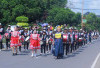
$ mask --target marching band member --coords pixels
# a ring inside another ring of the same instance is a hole
[[[68,32],[68,28],[66,28],[64,29],[63,38],[63,44],[65,48],[64,49],[66,48],[66,56],[69,51],[69,49],[70,43],[69,45],[70,39],[70,33]]]
[[[70,34],[71,40],[71,54],[73,50],[74,50],[75,42],[75,34],[72,28],[70,32],[72,33]]]
[[[41,46],[41,54],[43,54],[43,50],[45,55],[46,55],[46,48],[47,36],[46,31],[44,29],[42,36],[42,40],[43,44]]]
[[[78,35],[78,31],[76,29],[75,34],[75,50],[77,50],[78,46],[78,42],[79,38]]]
[[[53,37],[53,35],[51,34],[48,40],[49,52],[50,53],[51,52],[51,48],[54,40]]]
[[[14,30],[15,31],[11,32],[11,42],[10,47],[12,48],[13,54],[13,55],[17,55],[17,47],[20,46],[21,43],[19,42],[20,40],[20,33],[18,31],[17,25],[16,27],[15,25]],[[14,51],[14,47],[16,51],[15,53]]]
[[[29,32],[27,28],[25,28],[24,33],[24,40],[25,38],[24,43],[24,49],[26,50],[27,49],[28,50],[29,45],[29,41],[25,39],[28,37],[29,37]]]
[[[33,56],[37,57],[37,49],[40,49],[40,42],[39,33],[38,35],[36,30],[34,30],[33,34],[30,35],[30,47],[32,50],[32,55],[30,56],[34,57]],[[35,55],[34,53],[35,50]]]
[[[55,37],[54,42],[54,49],[55,47],[54,52],[54,56],[58,58],[57,59],[63,58],[64,53],[63,46],[63,39],[61,31],[61,27],[59,25],[57,28],[57,32],[55,34],[54,39]]]
[[[91,44],[91,31],[89,31],[89,41]]]
[[[4,30],[2,27],[1,22],[0,24],[0,51],[1,51],[3,47],[2,42]]]
[[[11,26],[9,24],[5,34],[6,42],[6,48],[7,50],[10,46],[9,41],[10,43],[10,39],[11,31]]]
[[[47,40],[47,46],[46,44],[47,53],[50,53],[51,51],[51,47],[53,39],[52,36],[52,30],[51,32],[50,28],[48,28],[47,37],[48,37]]]
[[[23,35],[23,30],[21,26],[18,26],[18,31],[20,34],[21,35],[20,38],[19,42],[22,43],[23,43],[24,37],[23,38],[24,33]],[[21,45],[23,44],[20,44],[19,46],[19,50],[21,53]]]
[[[84,32],[83,34],[82,29],[80,29],[79,34],[79,42],[78,40],[79,46],[80,46],[84,45],[83,44]]]
[[[85,32],[84,37],[85,38],[84,45],[87,44],[88,35],[87,32]]]

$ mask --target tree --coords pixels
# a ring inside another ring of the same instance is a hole
[[[85,24],[85,28],[88,30],[99,30],[100,32],[100,27],[99,29],[100,25],[100,18],[98,18],[94,13],[90,13],[87,15],[85,15],[86,20],[87,18],[87,23]]]
[[[42,18],[48,15],[44,13],[49,11],[48,10],[52,9],[54,6],[59,7],[60,7],[64,8],[67,2],[67,0],[0,0],[0,22],[4,23],[5,24],[12,22],[15,22],[16,17],[21,16],[23,15],[28,17],[29,18],[29,22],[35,22],[33,21],[44,19]]]
[[[47,20],[47,22],[53,22],[55,25],[60,24],[65,24],[74,25],[75,22],[74,22],[76,18],[74,18],[78,15],[75,16],[75,13],[70,10],[71,9],[59,8],[54,8],[50,10],[49,9],[49,14]],[[77,19],[77,21],[78,21],[78,20]]]

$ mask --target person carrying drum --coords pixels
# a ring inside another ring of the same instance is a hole
[[[29,33],[28,28],[25,28],[24,33],[24,49],[26,50],[27,49],[28,51],[29,45],[29,41],[25,39],[28,37],[29,37]]]
[[[43,40],[41,40],[43,44],[41,46],[41,56],[43,54],[43,50],[45,55],[46,55],[46,48],[47,36],[46,30],[43,30],[42,39]]]
[[[9,45],[10,41],[11,30],[11,26],[9,24],[5,34],[6,42],[6,49],[10,48],[10,43]]]
[[[67,26],[64,30],[63,35],[63,46],[65,50],[66,48],[66,56],[69,51],[70,41],[70,32],[69,34]]]

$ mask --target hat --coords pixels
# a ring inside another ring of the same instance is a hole
[[[60,25],[59,27],[58,25],[57,29],[61,29]]]
[[[43,30],[43,33],[46,33],[46,30]]]
[[[66,26],[64,30],[67,30],[68,28]]]
[[[81,31],[83,30],[81,29],[80,29]]]
[[[9,28],[11,25],[8,25]]]
[[[43,29],[44,30],[46,30],[45,26]]]
[[[47,27],[50,28],[50,26]]]

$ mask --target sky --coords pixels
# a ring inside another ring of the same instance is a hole
[[[87,12],[91,12],[97,14],[95,15],[100,15],[100,10],[89,10],[91,9],[100,9],[100,0],[84,0],[84,9],[89,9],[87,10],[85,10],[82,12],[86,13]],[[68,5],[66,5],[70,8],[82,8],[82,0],[68,0]],[[71,10],[77,13],[77,12],[81,12],[83,11],[81,10],[77,9],[73,9]]]

